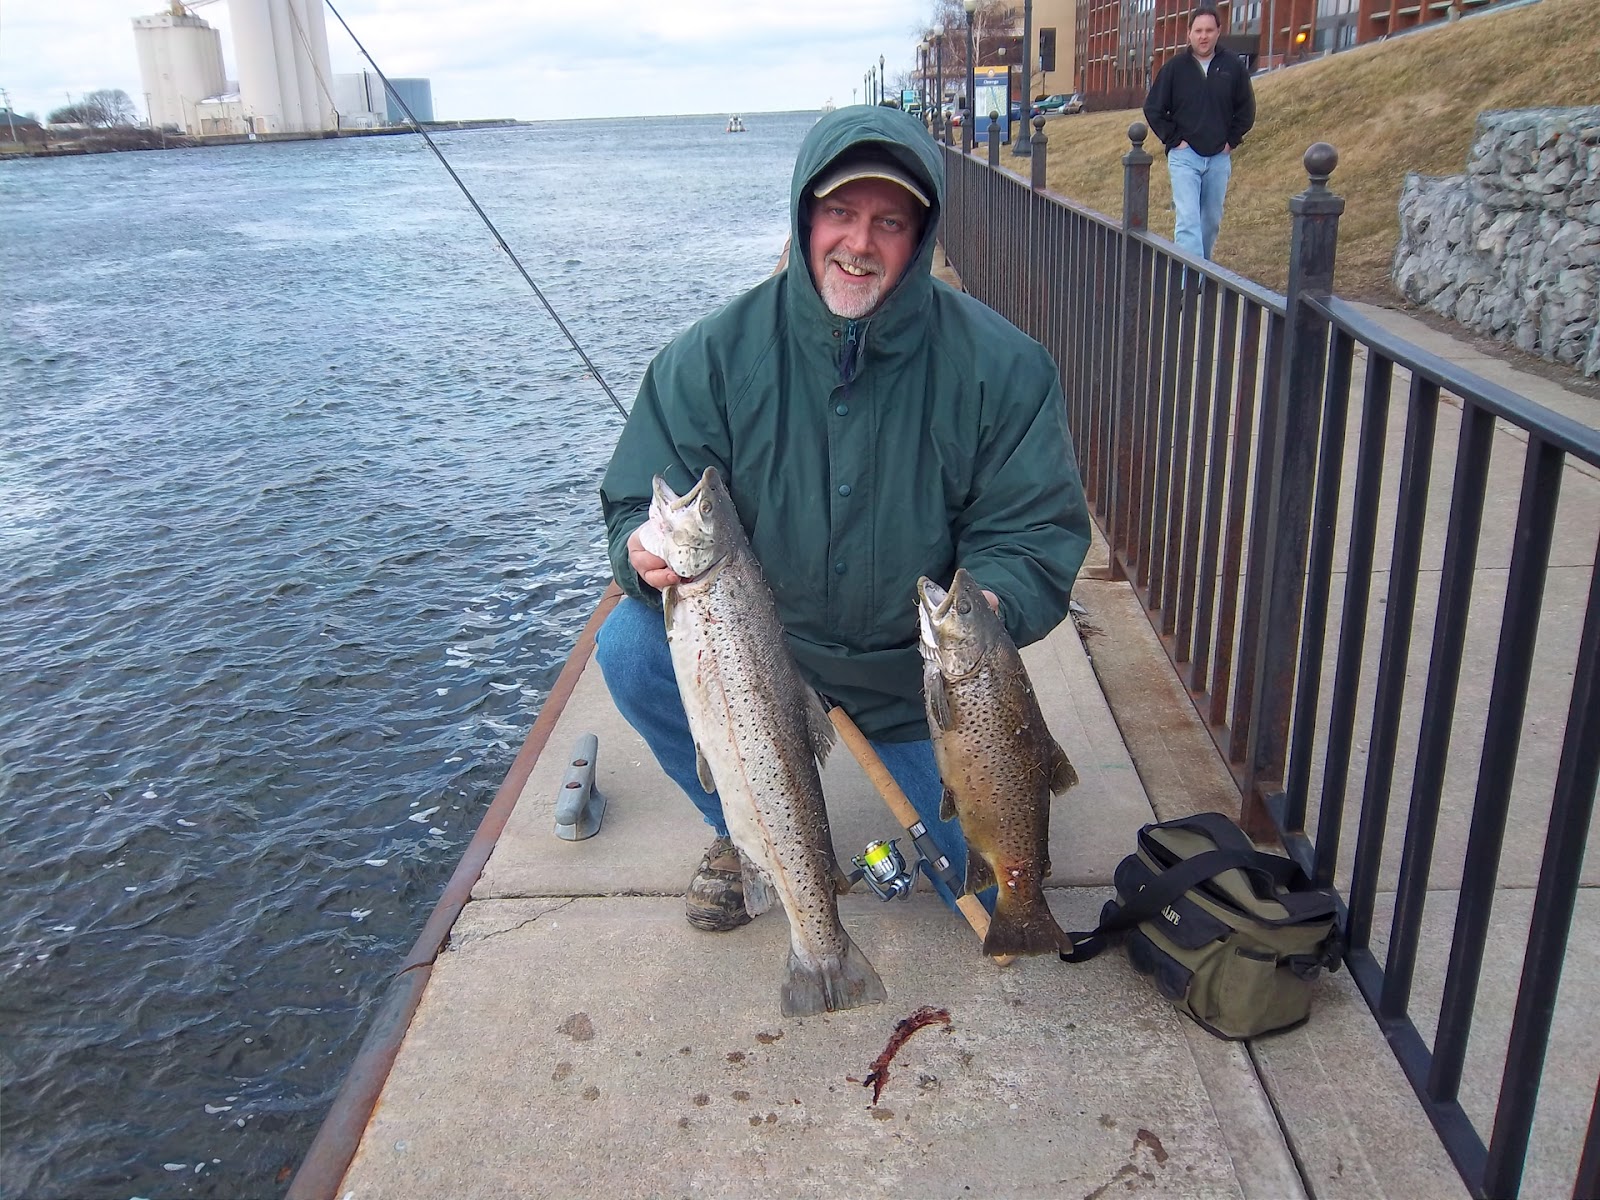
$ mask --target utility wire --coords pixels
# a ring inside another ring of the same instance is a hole
[[[511,248],[406,103],[330,0],[325,0],[329,9],[344,28],[362,55],[372,66],[387,90],[456,184],[490,232],[501,249],[506,253],[545,309],[625,421],[629,415],[612,389]]]

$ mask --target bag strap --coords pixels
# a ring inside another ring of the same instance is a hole
[[[1208,839],[1221,850],[1241,854],[1245,860],[1235,864],[1247,873],[1264,877],[1272,889],[1272,897],[1289,915],[1285,918],[1252,917],[1257,923],[1267,926],[1285,927],[1317,920],[1337,913],[1337,901],[1327,889],[1316,887],[1298,863],[1283,856],[1257,850],[1237,824],[1223,814],[1206,811],[1147,827],[1140,832],[1140,840],[1152,857],[1164,857],[1170,853],[1167,848],[1148,836],[1150,831],[1164,829],[1192,831]]]
[[[1068,933],[1073,950],[1060,952],[1061,961],[1084,963],[1107,949],[1109,935],[1124,931],[1157,914],[1163,908],[1195,886],[1228,870],[1252,865],[1252,856],[1271,857],[1253,849],[1210,850],[1178,863],[1160,873],[1122,904],[1111,903],[1107,908],[1115,910],[1104,916],[1096,930]]]

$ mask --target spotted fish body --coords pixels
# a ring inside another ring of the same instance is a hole
[[[959,817],[969,849],[965,890],[973,894],[995,885],[999,891],[982,953],[993,956],[1048,953],[1071,945],[1051,914],[1043,892],[1043,879],[1049,874],[1048,821],[1051,798],[1078,782],[1077,774],[1046,726],[1020,655],[974,579],[959,568],[948,592],[924,577],[917,581],[920,645],[924,660],[924,694],[935,756],[945,788],[941,818]]]
[[[720,796],[729,833],[744,860],[746,905],[753,916],[770,906],[774,893],[788,915],[791,937],[787,979],[781,991],[783,1015],[806,1015],[884,1001],[886,994],[878,974],[841,925],[837,905],[838,871],[817,765],[833,743],[833,728],[815,693],[802,680],[785,642],[771,594],[716,470],[708,467],[699,482],[681,498],[656,476],[650,519],[641,532],[643,547],[662,558],[683,581],[663,591],[666,627],[675,673],[697,751],[700,783]]]

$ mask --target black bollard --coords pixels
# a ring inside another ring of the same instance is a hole
[[[987,130],[988,164],[991,168],[998,168],[999,162],[1000,132],[999,115],[998,111],[990,110],[990,124]]]

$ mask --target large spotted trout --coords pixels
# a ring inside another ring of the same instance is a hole
[[[1043,893],[1043,879],[1049,874],[1048,823],[1050,799],[1078,782],[1077,774],[1046,726],[1020,655],[973,577],[959,568],[948,592],[924,576],[917,581],[919,645],[924,661],[924,696],[935,756],[945,788],[941,818],[959,817],[969,850],[965,890],[972,894],[997,885],[998,894],[982,953],[992,956],[1039,954],[1072,947],[1050,912]]]
[[[753,916],[769,907],[775,892],[789,918],[791,941],[787,979],[780,990],[784,1015],[807,1015],[884,1001],[886,993],[878,974],[841,925],[837,907],[838,871],[817,766],[833,743],[833,728],[818,697],[802,680],[786,644],[771,594],[717,470],[708,467],[697,484],[680,498],[659,476],[654,479],[650,518],[640,535],[642,546],[663,559],[683,581],[663,591],[666,629],[677,681],[696,747],[700,783],[720,796],[729,833],[743,860],[745,904]]]

